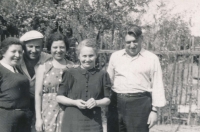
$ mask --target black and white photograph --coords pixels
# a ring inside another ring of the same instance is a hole
[[[200,132],[200,0],[0,0],[0,132]]]

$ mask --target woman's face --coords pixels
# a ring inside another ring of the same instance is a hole
[[[51,54],[53,58],[57,60],[61,60],[64,59],[66,52],[66,47],[64,41],[58,40],[60,41],[55,41],[52,43],[51,50]]]
[[[14,66],[18,64],[19,64],[20,61],[22,56],[22,50],[23,52],[22,47],[21,45],[17,45],[13,44],[14,45],[10,45],[7,50],[3,55],[4,62],[12,66]]]
[[[81,64],[81,67],[88,70],[94,67],[95,65],[95,60],[97,56],[93,48],[84,46],[80,49],[79,59]]]

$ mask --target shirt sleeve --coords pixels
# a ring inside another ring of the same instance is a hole
[[[104,97],[108,97],[109,98],[110,97],[111,83],[108,73],[105,71],[103,78],[103,86],[104,90],[103,88],[104,92]]]
[[[161,107],[165,106],[166,102],[165,93],[164,87],[163,85],[162,72],[161,66],[158,58],[157,57],[154,61],[153,69],[152,74],[152,105],[156,107]]]
[[[110,58],[107,70],[108,74],[109,74],[110,80],[112,83],[113,84],[115,74],[113,62],[114,62],[114,55],[112,54]]]
[[[59,91],[58,89],[57,95],[62,95],[67,96],[68,92],[73,86],[74,82],[74,77],[71,75],[72,74],[67,71],[64,71],[62,76],[62,80],[59,86]]]

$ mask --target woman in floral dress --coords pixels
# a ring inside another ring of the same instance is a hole
[[[66,42],[66,38],[60,34],[58,33],[54,33],[48,38],[47,49],[51,52],[52,58],[42,65],[39,66],[36,75],[35,100],[36,118],[36,122],[35,126],[37,131],[50,132],[60,132],[61,123],[62,119],[63,111],[62,107],[57,103],[55,99],[56,97],[60,82],[61,83],[63,70],[65,70],[71,67],[73,67],[73,63],[65,58],[66,51],[68,50],[68,46]]]

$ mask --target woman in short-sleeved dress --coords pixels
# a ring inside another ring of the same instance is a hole
[[[78,67],[69,69],[69,70],[64,72],[62,82],[59,88],[58,94],[56,99],[60,103],[66,106],[64,114],[63,119],[61,130],[63,132],[103,132],[102,126],[101,111],[101,107],[99,106],[104,106],[108,105],[110,101],[109,97],[111,84],[109,77],[106,71],[104,71],[94,68],[94,62],[96,58],[97,52],[94,47],[96,41],[90,39],[83,41],[79,44],[78,49],[79,49],[78,54],[81,65]]]
[[[59,84],[61,83],[63,71],[73,66],[73,63],[65,58],[66,50],[68,49],[65,41],[65,37],[59,33],[54,33],[48,38],[47,49],[51,52],[52,58],[50,59],[42,65],[39,66],[36,75],[36,85],[35,96],[36,102],[35,100],[36,116],[36,129],[37,131],[48,132],[60,132],[63,111],[62,107],[60,107],[56,100],[56,96],[59,88]]]
[[[55,68],[52,64],[52,60],[48,60],[44,65],[45,65],[45,73],[43,83],[43,87],[42,110],[42,116],[44,124],[45,130],[48,130],[54,132],[56,132],[61,129],[60,128],[62,119],[63,111],[62,107],[59,106],[55,99],[58,91],[59,85],[62,79],[63,70],[67,70],[68,68],[72,67],[73,63],[69,61],[65,68],[63,69],[59,68]]]
[[[80,67],[75,68],[69,70],[70,73],[66,73],[67,71],[65,73],[63,77],[63,81],[61,85],[59,90],[58,95],[64,95],[74,100],[79,99],[86,101],[91,98],[94,98],[96,101],[105,97],[109,97],[110,87],[110,83],[108,75],[106,72],[99,70],[94,68],[90,70],[85,70]],[[76,107],[72,106],[67,106],[65,110],[65,113],[63,119],[62,126],[63,131],[61,132],[102,132],[101,107],[95,107],[91,109],[80,109]],[[73,86],[69,86],[68,90],[66,86],[73,83]],[[70,76],[65,74],[71,74]]]

